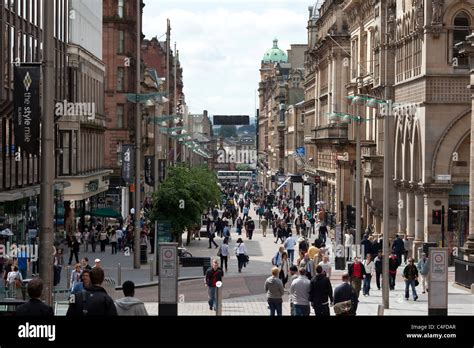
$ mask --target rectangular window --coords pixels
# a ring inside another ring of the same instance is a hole
[[[117,53],[119,54],[123,54],[124,52],[124,47],[125,43],[124,36],[124,32],[123,30],[119,30],[119,37],[118,48]]]
[[[124,0],[118,0],[118,11],[117,13],[119,18],[123,18],[124,14]]]
[[[124,88],[124,69],[123,67],[119,67],[117,71],[117,91],[122,92]]]
[[[60,175],[70,175],[71,173],[71,131],[61,131],[60,134],[61,134],[60,141],[61,141],[60,148]]]
[[[124,126],[124,105],[117,105],[117,128],[123,128]]]

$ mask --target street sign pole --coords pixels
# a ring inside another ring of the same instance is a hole
[[[177,316],[178,312],[178,279],[179,271],[178,266],[177,243],[160,243],[159,246],[158,255],[160,259],[159,286],[159,307],[158,311],[160,316]]]

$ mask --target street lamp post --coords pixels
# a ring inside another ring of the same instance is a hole
[[[39,252],[40,258],[39,269],[41,277],[44,283],[44,295],[45,301],[48,305],[52,304],[53,281],[52,277],[53,263],[53,255],[52,255],[54,231],[53,226],[54,214],[53,216],[54,196],[53,189],[55,173],[54,170],[54,87],[54,49],[55,45],[54,36],[54,2],[47,0],[43,0],[43,46],[44,50],[43,55],[43,102],[41,134],[41,173],[40,196],[41,217],[40,218],[40,235]]]
[[[391,100],[377,100],[375,98],[359,95],[349,97],[352,99],[352,104],[356,106],[356,114],[358,114],[358,105],[365,105],[371,108],[377,109],[381,108],[384,118],[384,169],[383,192],[383,245],[382,282],[382,292],[383,304],[385,309],[389,309],[389,278],[388,280],[389,266],[388,258],[389,250],[389,191],[391,176],[391,163],[392,159],[390,145],[390,121],[393,114],[393,104]],[[351,119],[356,121],[356,175],[356,244],[360,246],[360,227],[361,223],[360,219],[361,189],[361,157],[360,148],[361,144],[360,135],[360,124],[363,120],[359,115],[354,116],[342,113],[332,112],[330,118],[341,117],[347,119]],[[385,95],[388,96],[388,90]]]
[[[137,23],[136,52],[137,56],[136,63],[136,94],[137,98],[136,107],[135,142],[136,149],[135,166],[136,164],[135,181],[135,223],[134,246],[134,269],[140,269],[140,232],[141,188],[141,106],[138,101],[138,97],[140,93],[141,79],[141,0],[136,0],[137,12]]]

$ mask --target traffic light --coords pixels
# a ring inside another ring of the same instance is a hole
[[[353,228],[357,227],[356,226],[356,208],[350,205],[348,205],[346,211],[346,215],[348,227]]]
[[[432,224],[440,225],[441,223],[441,210],[432,210]]]

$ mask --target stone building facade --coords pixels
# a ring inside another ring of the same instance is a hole
[[[326,0],[317,14],[312,10],[308,24],[309,47],[306,58],[307,76],[305,82],[305,122],[314,128],[314,135],[305,130],[305,144],[308,148],[307,162],[313,157],[313,165],[323,177],[349,178],[343,184],[335,179],[335,192],[344,192],[336,198],[346,204],[362,204],[363,229],[369,225],[376,234],[382,233],[383,161],[383,144],[385,140],[391,143],[393,161],[391,175],[395,184],[390,189],[389,224],[391,237],[398,233],[406,236],[413,241],[413,255],[417,256],[418,247],[425,242],[442,242],[441,226],[432,222],[433,211],[445,209],[446,231],[443,244],[452,248],[462,246],[467,235],[467,212],[469,199],[469,156],[471,101],[471,93],[466,87],[469,83],[468,59],[454,46],[473,31],[473,1],[390,0],[386,1]],[[355,121],[347,125],[347,145],[339,148],[350,157],[345,166],[346,174],[340,173],[341,157],[339,151],[331,159],[332,137],[328,132],[318,138],[321,126],[333,127],[342,123],[332,116],[330,122],[322,116],[333,111],[361,117],[360,130],[362,149],[362,202],[355,202],[355,160],[354,141],[357,129]],[[382,112],[364,105],[351,105],[345,97],[358,95],[392,102],[382,109],[391,110],[390,117],[383,117]],[[323,58],[332,57],[324,52],[332,47],[339,49],[342,60],[336,72],[343,76],[335,76],[327,72],[321,76],[319,70],[325,67]],[[329,96],[327,105],[323,98],[339,82],[341,95]],[[328,154],[328,169],[325,172],[319,162]],[[391,134],[383,135],[383,123],[390,122]],[[318,191],[318,200],[326,194]]]
[[[258,119],[259,135],[258,153],[259,159],[259,173],[258,180],[267,191],[278,188],[278,177],[282,178],[289,172],[285,168],[293,154],[289,152],[285,148],[287,133],[286,115],[291,105],[295,105],[304,100],[304,91],[303,87],[304,75],[304,55],[307,45],[292,45],[287,54],[278,48],[278,42],[275,38],[273,47],[264,56],[260,68],[261,81],[259,85],[259,115]]]

